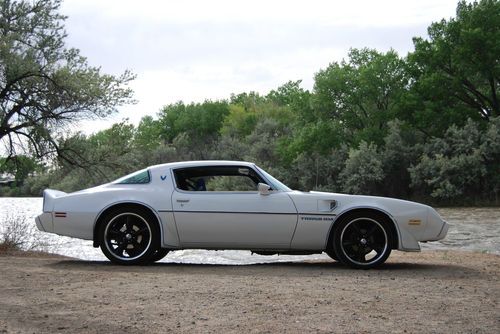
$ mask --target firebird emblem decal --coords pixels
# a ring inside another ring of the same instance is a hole
[[[299,217],[304,221],[331,221],[335,220],[335,217],[330,217],[336,215],[330,215],[332,216],[324,217],[317,217],[303,216]]]

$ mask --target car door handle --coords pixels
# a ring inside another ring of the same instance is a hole
[[[179,203],[186,203],[190,201],[189,199],[177,199],[176,201]]]

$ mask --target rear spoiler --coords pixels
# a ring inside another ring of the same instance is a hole
[[[62,197],[67,195],[67,193],[61,191],[50,189],[45,189],[43,192],[43,212],[49,212],[53,211],[54,207],[54,200],[57,198]]]

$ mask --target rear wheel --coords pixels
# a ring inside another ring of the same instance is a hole
[[[152,256],[149,260],[151,263],[159,261],[165,257],[169,252],[171,250],[163,248],[159,248]]]
[[[362,213],[362,212],[347,216],[342,221],[338,223],[334,233],[333,246],[336,254],[341,262],[352,267],[366,269],[372,268],[384,263],[391,253],[392,237],[390,228],[386,219],[381,215],[373,213]]]
[[[160,233],[156,218],[150,212],[145,209],[130,207],[132,208],[122,208],[109,212],[100,226],[99,230],[100,246],[102,251],[107,258],[114,263],[131,265],[148,263],[159,247]]]

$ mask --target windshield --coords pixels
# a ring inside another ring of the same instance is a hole
[[[260,173],[262,173],[267,180],[273,184],[270,184],[273,190],[289,191],[293,191],[284,184],[272,176],[262,169],[260,167],[256,166]]]

